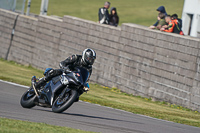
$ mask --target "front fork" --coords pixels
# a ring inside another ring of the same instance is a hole
[[[65,95],[65,93],[69,92],[71,89],[67,88],[66,86],[62,91],[58,97],[62,99]],[[57,98],[53,95],[51,101],[51,105],[53,105],[53,101]]]
[[[35,93],[37,97],[38,98],[39,98],[38,91],[36,89],[34,84],[32,85]]]
[[[64,90],[63,88],[63,90],[59,96],[61,99],[64,95],[66,91],[67,92],[71,90],[66,87]]]

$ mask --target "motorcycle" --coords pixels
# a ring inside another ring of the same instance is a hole
[[[78,101],[80,95],[87,91],[87,88],[89,88],[89,83],[88,85],[87,81],[89,77],[89,73],[88,70],[82,67],[76,67],[73,71],[66,69],[62,69],[63,73],[59,76],[54,77],[54,78],[40,87],[37,91],[33,84],[22,96],[20,102],[21,106],[25,108],[31,108],[37,105],[37,106],[48,107],[52,108],[52,111],[56,113],[60,113],[68,109],[74,102]],[[35,75],[32,79],[36,78]]]

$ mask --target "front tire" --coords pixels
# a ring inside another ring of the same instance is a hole
[[[35,92],[34,94],[33,90],[29,89],[31,90],[26,91],[22,96],[20,102],[21,106],[24,108],[31,108],[35,106],[36,106],[34,102],[34,101],[36,97]]]
[[[78,92],[76,90],[72,90],[68,92],[67,92],[63,98],[57,97],[52,106],[52,111],[56,113],[60,113],[64,111],[70,107],[74,102],[77,98],[78,96]]]

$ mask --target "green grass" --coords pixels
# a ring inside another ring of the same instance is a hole
[[[80,100],[105,106],[107,106],[119,109],[128,111],[133,113],[140,114],[166,120],[171,121],[178,123],[185,124],[193,126],[200,127],[200,113],[197,111],[193,111],[187,108],[165,102],[161,102],[157,101],[155,102],[150,99],[146,98],[143,98],[139,96],[135,96],[121,92],[119,89],[115,88],[110,88],[96,84],[90,84],[91,90],[87,93],[83,93],[85,94],[81,95]],[[25,85],[30,85],[30,80],[33,75],[39,76],[42,77],[43,70],[38,70],[29,66],[25,66],[12,62],[6,61],[2,59],[0,61],[0,79],[4,79],[5,80],[14,82]]]
[[[83,131],[78,129],[74,129],[65,127],[62,127],[50,125],[43,123],[38,123],[30,122],[26,121],[26,122],[19,120],[15,120],[4,118],[0,118],[0,133],[56,133],[54,132],[63,133],[91,133],[93,132]]]
[[[180,18],[182,16],[182,12],[184,1],[185,0],[109,0],[111,3],[111,7],[116,7],[120,20],[120,25],[123,23],[134,23],[142,25],[149,26],[155,23],[157,19],[158,12],[155,10],[160,6],[165,6],[166,10],[168,14],[172,14],[177,13]],[[97,22],[98,20],[98,9],[104,5],[105,0],[49,0],[48,15],[55,15],[63,17],[64,15],[68,15],[77,17],[82,18],[87,20],[91,20]],[[31,8],[30,12],[37,14],[39,14],[40,10],[41,0],[35,0],[31,2]]]
[[[12,61],[6,62],[2,59],[0,59],[0,79],[12,82],[14,82],[25,85],[30,86],[31,84],[31,78],[33,75],[37,75],[37,77],[43,77],[43,73],[44,71],[36,69],[30,66],[25,66],[18,64],[17,63]],[[6,64],[7,63],[9,64]]]
[[[110,88],[102,86],[95,84],[91,84],[93,85],[90,85],[92,89],[91,90],[88,94],[84,94],[80,99],[87,102],[94,103],[119,109],[125,110],[133,113],[145,115],[150,116],[156,118],[162,119],[175,122],[178,123],[190,125],[200,127],[200,113],[196,111],[192,111],[189,109],[174,104],[170,104],[165,102],[161,102],[157,101],[158,102],[153,102],[151,99],[139,97],[140,96],[135,96],[124,93],[119,90],[115,88]]]

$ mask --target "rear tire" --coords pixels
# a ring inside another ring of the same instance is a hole
[[[52,106],[52,111],[56,113],[60,113],[64,111],[70,107],[74,102],[77,98],[78,96],[78,92],[76,90],[72,90],[68,92],[64,95],[68,95],[67,96],[63,98],[57,97]]]
[[[20,102],[21,106],[25,108],[31,108],[35,106],[36,106],[34,102],[34,101],[36,97],[35,93],[29,91],[31,90],[31,89],[27,91],[22,95]]]

